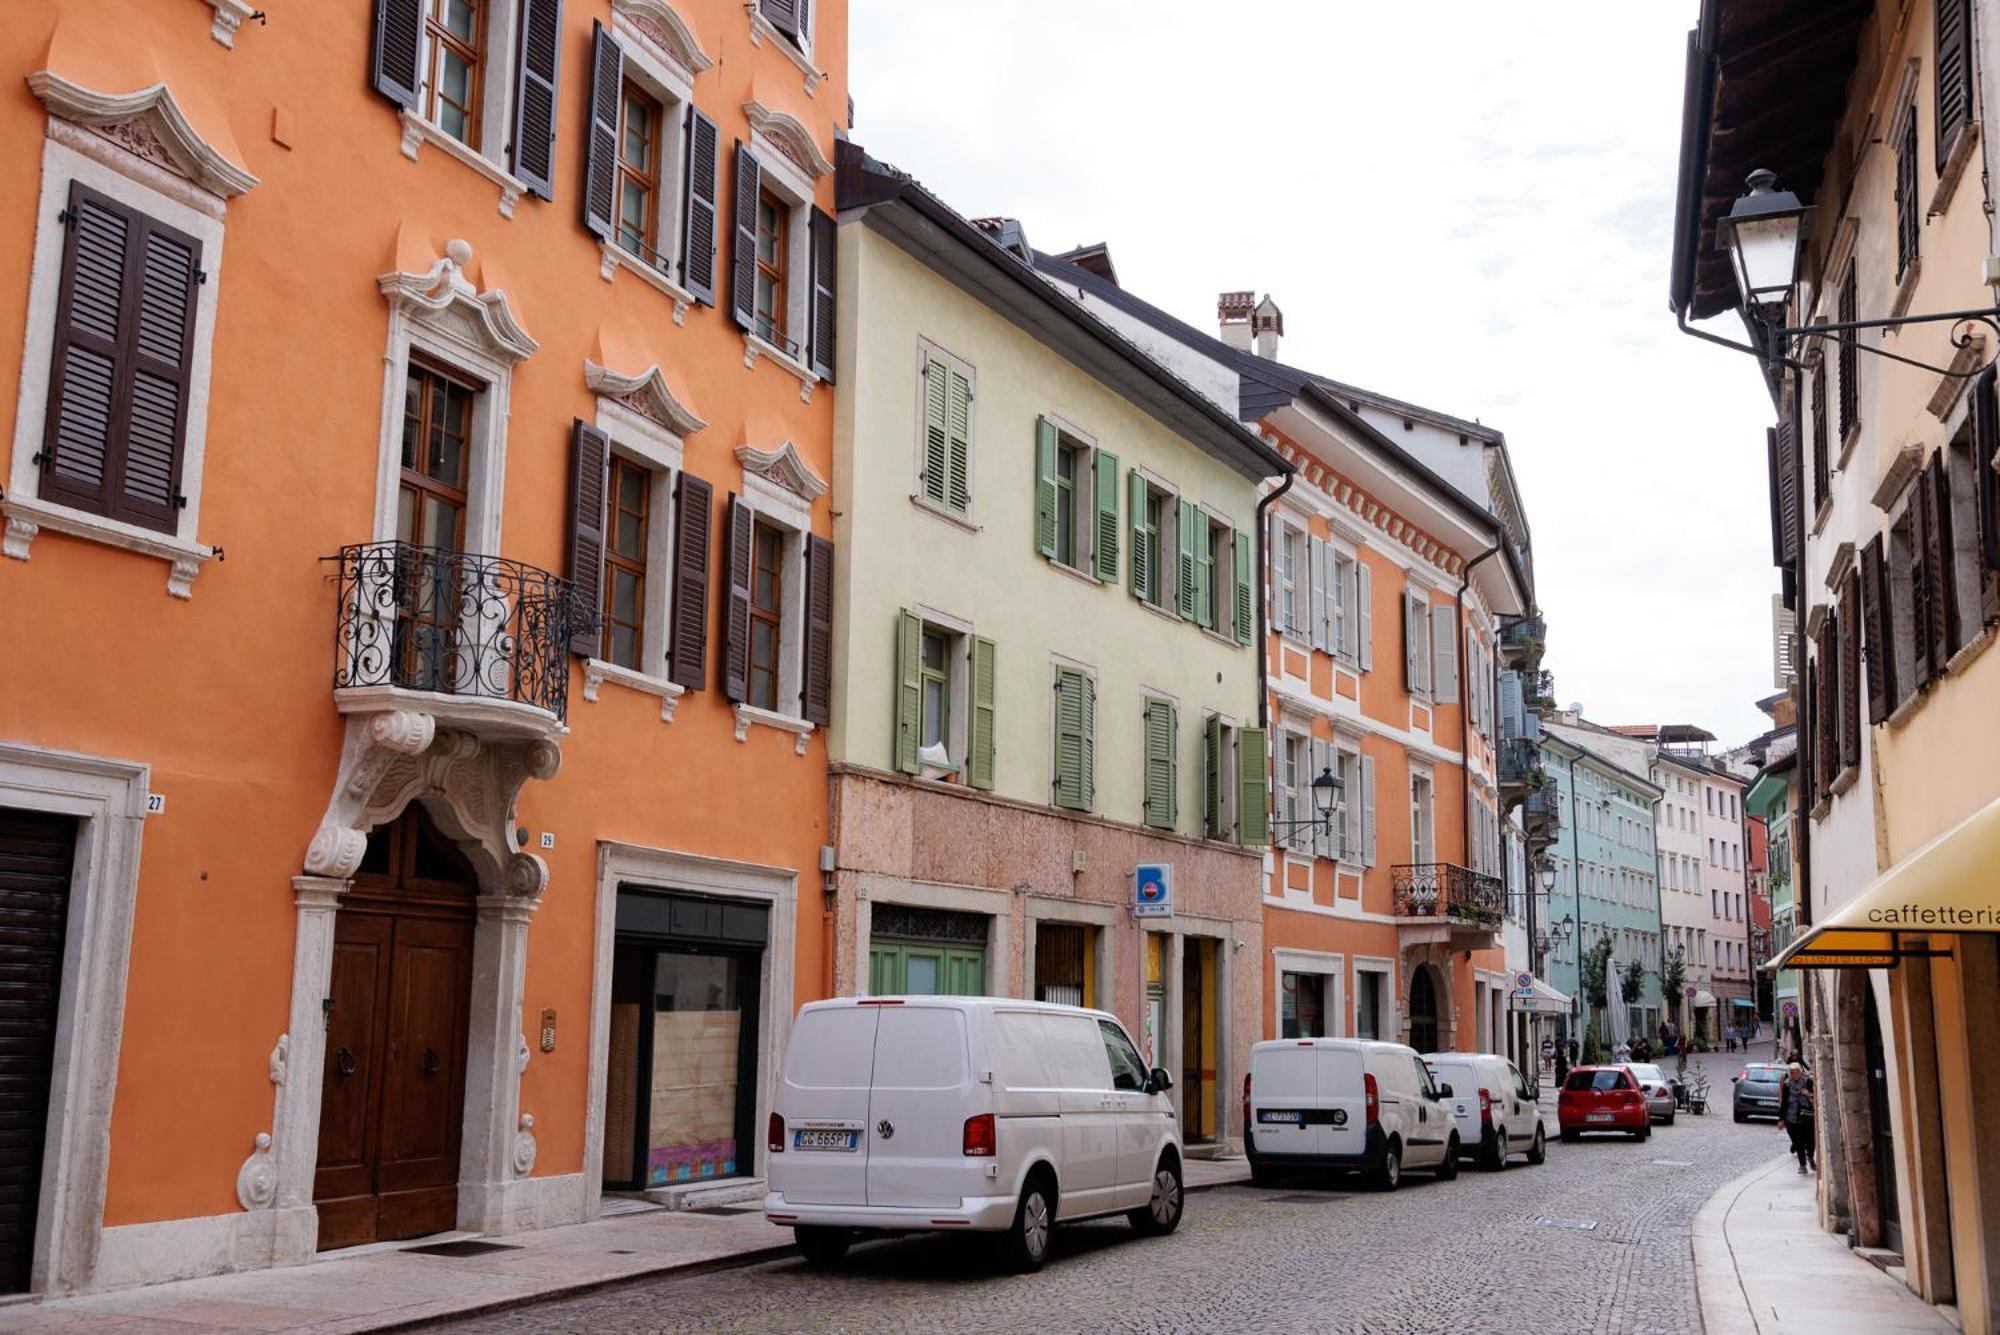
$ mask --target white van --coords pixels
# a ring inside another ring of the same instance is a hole
[[[1316,1038],[1267,1041],[1253,1044],[1244,1094],[1245,1143],[1254,1185],[1269,1185],[1283,1169],[1306,1169],[1363,1172],[1379,1190],[1395,1191],[1405,1168],[1430,1169],[1440,1181],[1456,1177],[1460,1147],[1459,1132],[1444,1100],[1450,1089],[1439,1089],[1416,1050],[1401,1044],[1347,1039]]]
[[[1140,1234],[1165,1234],[1177,1227],[1183,1208],[1182,1153],[1165,1070],[1148,1071],[1120,1021],[1104,1012],[1004,998],[909,996],[833,1000],[804,1006],[790,1037],[768,1127],[768,1220],[793,1227],[801,1252],[816,1265],[839,1260],[857,1232],[986,1231],[1002,1233],[1009,1258],[1019,1269],[1037,1269],[1046,1258],[1054,1223],[1124,1212]]]
[[[1448,1100],[1459,1132],[1462,1157],[1477,1160],[1492,1170],[1504,1169],[1511,1155],[1522,1152],[1532,1166],[1545,1162],[1545,1136],[1539,1106],[1522,1075],[1510,1060],[1497,1054],[1441,1052],[1426,1055],[1424,1059],[1438,1082],[1449,1085],[1454,1092]]]

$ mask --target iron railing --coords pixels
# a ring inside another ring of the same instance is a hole
[[[1561,824],[1561,805],[1560,791],[1552,784],[1531,790],[1524,805],[1524,819],[1531,825],[1545,825],[1550,828],[1558,828]]]
[[[569,679],[568,644],[573,628],[572,591],[567,581],[539,568],[506,559],[391,541],[347,546],[336,556],[338,595],[334,688],[390,687],[519,703],[565,718]]]
[[[1524,784],[1534,781],[1535,777],[1542,774],[1539,749],[1534,742],[1523,738],[1503,741],[1500,748],[1500,781],[1504,784]]]
[[[1555,690],[1552,671],[1545,669],[1535,672],[1525,673],[1523,677],[1524,706],[1530,710],[1542,707],[1555,707]]]
[[[1528,616],[1508,618],[1503,621],[1499,637],[1503,648],[1512,651],[1526,650],[1530,645],[1544,643],[1546,636],[1546,624],[1542,614],[1536,613]]]
[[[1454,863],[1401,864],[1391,868],[1396,917],[1433,918],[1495,928],[1501,923],[1505,898],[1501,880]]]

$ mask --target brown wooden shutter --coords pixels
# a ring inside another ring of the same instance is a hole
[[[1907,505],[1911,536],[1908,573],[1908,583],[1912,598],[1911,620],[1913,671],[1910,690],[1913,694],[1927,685],[1933,674],[1931,623],[1935,616],[1933,587],[1930,570],[1931,530],[1929,518],[1934,497],[1927,478],[1920,469],[1912,484]]]
[[[836,267],[836,226],[833,218],[815,206],[810,213],[811,291],[809,358],[813,371],[828,382],[833,379]]]
[[[672,630],[668,659],[669,679],[692,691],[706,686],[705,668],[708,621],[710,557],[712,526],[712,486],[703,480],[683,471],[677,479],[674,552]]]
[[[763,16],[775,27],[796,43],[801,40],[801,0],[758,0],[759,9]]]
[[[1931,497],[1929,520],[1930,545],[1928,558],[1932,582],[1932,621],[1933,667],[1940,674],[1963,640],[1956,586],[1956,568],[1948,447],[1932,455],[1923,480]]]
[[[754,330],[756,322],[755,302],[757,209],[761,183],[761,170],[755,155],[740,141],[736,141],[734,156],[731,310],[736,323],[745,330]]]
[[[1797,423],[1787,418],[1775,430],[1776,503],[1778,512],[1775,522],[1776,565],[1787,566],[1794,564],[1799,558],[1802,536],[1800,442]]]
[[[806,537],[806,583],[805,642],[803,646],[803,718],[822,727],[830,721],[834,546],[830,541],[816,535]]]
[[[605,513],[610,443],[607,434],[578,419],[573,425],[568,575],[572,590],[570,651],[590,659],[600,656]]]
[[[1902,282],[1911,264],[1918,258],[1920,228],[1918,198],[1918,133],[1914,107],[1912,104],[1896,148],[1895,175],[1895,198],[1897,233],[1897,282]]]
[[[1853,330],[1849,332],[1838,345],[1839,379],[1839,402],[1838,439],[1827,453],[1829,464],[1858,418],[1859,382],[1858,348]],[[1857,318],[1857,262],[1850,260],[1839,294],[1839,322],[1854,322]]]
[[[1892,612],[1882,536],[1878,534],[1862,549],[1860,594],[1862,626],[1866,635],[1867,717],[1870,726],[1882,723],[1892,710],[1895,698]]]
[[[1828,489],[1827,473],[1824,465],[1831,457],[1830,436],[1827,407],[1827,384],[1834,368],[1823,351],[1813,362],[1810,398],[1811,428],[1811,448],[1814,452],[1812,501],[1815,514]],[[1801,511],[1800,540],[1804,531],[1803,500],[1803,442],[1800,443],[1801,460],[1800,481],[1796,484],[1801,490]]]
[[[40,463],[42,496],[164,532],[174,531],[184,499],[179,489],[189,399],[201,250],[199,241],[73,181],[64,220],[68,228],[58,302],[56,347]]]
[[[1816,663],[1807,657],[1800,675],[1800,702],[1802,710],[1801,744],[1810,751],[1802,760],[1800,769],[1804,810],[1809,812],[1816,806],[1818,790],[1817,769],[1819,761],[1817,738],[1818,701],[1817,692],[1818,679]]]
[[[583,195],[583,225],[593,236],[611,238],[615,217],[615,184],[618,143],[618,128],[623,82],[623,48],[601,23],[593,20],[592,75],[589,115],[586,125],[585,179]]]
[[[511,155],[513,171],[535,196],[552,201],[557,85],[562,19],[562,0],[523,0],[516,89],[516,120]]]
[[[1860,682],[1862,629],[1860,611],[1859,576],[1851,567],[1843,580],[1839,598],[1838,638],[1840,687],[1839,741],[1840,747],[1840,768],[1843,772],[1848,768],[1859,763],[1861,746]]]
[[[698,109],[690,107],[688,119],[688,139],[685,178],[683,244],[681,262],[681,284],[700,304],[715,305],[715,253],[719,156],[719,137],[717,124]]]
[[[1996,377],[1996,368],[1990,366],[1979,376],[1974,387],[1972,407],[1974,425],[1973,458],[1982,562],[1989,575],[1986,584],[1990,593],[1995,583],[1990,572],[2000,572],[2000,475],[1996,475],[1993,466],[2000,451],[2000,399],[1995,398],[2000,389],[2000,377]],[[1993,612],[1989,599],[1989,615]]]
[[[725,536],[726,550],[726,590],[722,608],[721,688],[726,698],[737,704],[747,700],[748,663],[754,524],[754,512],[733,493],[728,498]]]
[[[375,0],[371,79],[373,87],[395,105],[405,108],[413,107],[418,100],[419,70],[425,0]]]
[[[1972,115],[1974,71],[1971,50],[1971,0],[1939,0],[1936,9],[1935,56],[1936,96],[1936,130],[1935,149],[1938,172],[1941,176],[1955,136]]]
[[[1823,622],[1817,640],[1819,701],[1815,741],[1821,790],[1825,793],[1839,773],[1840,738],[1838,612],[1831,610]]]

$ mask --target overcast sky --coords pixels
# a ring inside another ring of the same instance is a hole
[[[1685,39],[1696,1],[1366,4],[1353,0],[953,0],[850,0],[856,141],[911,172],[966,216],[1015,215],[1041,250],[1108,240],[1123,286],[1204,329],[1213,326],[1216,293],[1243,287],[1271,293],[1286,313],[1285,362],[1504,429],[1529,516],[1558,697],[1603,722],[1696,721],[1733,744],[1769,726],[1752,701],[1770,693],[1771,563],[1763,437],[1772,415],[1751,359],[1680,335],[1666,304]]]

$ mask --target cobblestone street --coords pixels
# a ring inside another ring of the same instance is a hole
[[[1504,1174],[1467,1168],[1454,1183],[1436,1183],[1414,1173],[1392,1196],[1305,1180],[1270,1191],[1236,1185],[1191,1195],[1182,1228],[1165,1241],[1136,1240],[1122,1219],[1059,1229],[1054,1256],[1040,1275],[1017,1276],[1000,1272],[976,1238],[887,1239],[858,1246],[838,1269],[815,1272],[796,1259],[690,1277],[637,1283],[452,1327],[472,1331],[825,1330],[1085,1330],[1598,1331],[1701,1331],[1688,1233],[1695,1211],[1720,1185],[1784,1150],[1783,1134],[1768,1123],[1732,1124],[1728,1083],[1743,1057],[1707,1058],[1716,1106],[1706,1117],[1681,1116],[1643,1144],[1608,1138],[1561,1145],[1551,1133],[1548,1163],[1537,1170],[1517,1158]]]

